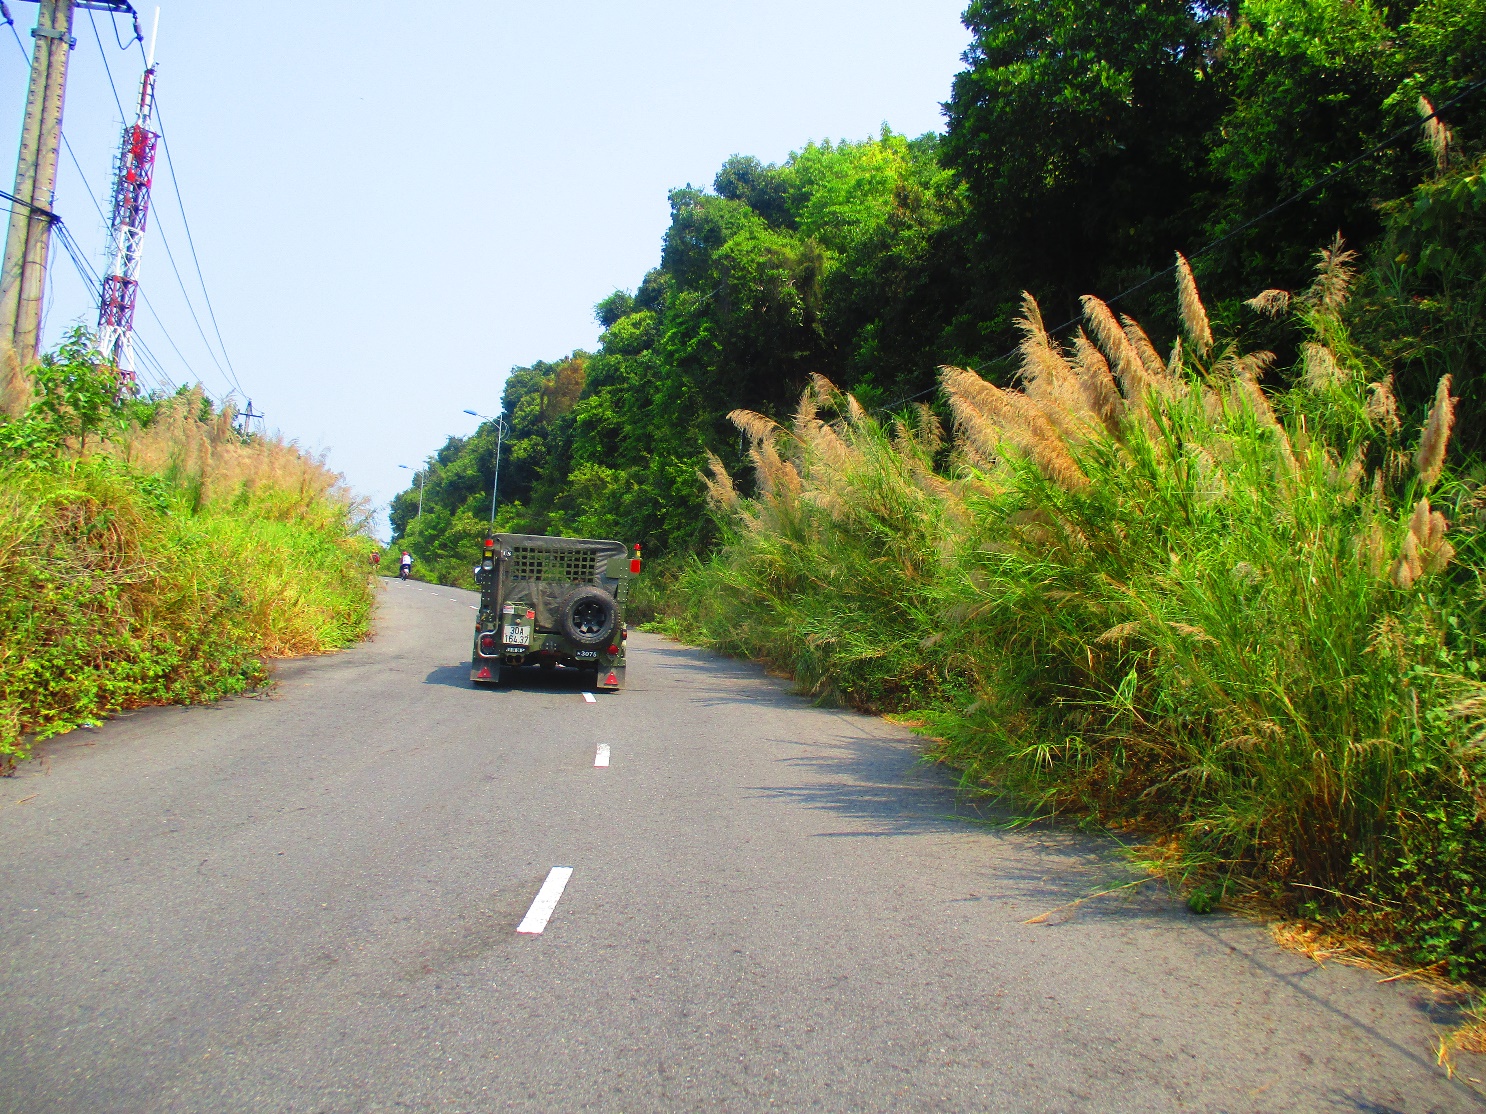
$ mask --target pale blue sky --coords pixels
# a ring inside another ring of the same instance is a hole
[[[941,107],[969,36],[958,20],[964,0],[768,0],[730,5],[657,0],[627,4],[394,3],[166,1],[161,10],[159,101],[201,263],[237,378],[273,427],[328,456],[360,493],[383,506],[407,481],[397,464],[417,465],[451,434],[472,431],[465,407],[493,413],[508,368],[595,345],[592,305],[615,287],[633,289],[658,259],[670,187],[708,184],[724,159],[737,152],[776,162],[811,140],[867,137],[886,123],[910,136],[942,128]],[[142,308],[139,332],[177,382],[197,376],[217,395],[229,389],[185,306],[159,235],[163,231],[189,284],[195,275],[162,158],[140,279],[185,362]],[[88,16],[81,12],[64,127],[95,194],[104,195],[120,122]],[[10,187],[25,91],[25,62],[6,28],[0,30],[0,178]],[[56,208],[100,269],[105,231],[86,189],[64,153]],[[48,340],[93,311],[68,259],[58,252],[47,319]],[[95,15],[123,102],[131,105],[142,66],[140,51],[119,52],[105,16]],[[27,51],[37,5],[9,0]],[[137,0],[147,29],[153,4]],[[214,332],[197,294],[203,330]]]

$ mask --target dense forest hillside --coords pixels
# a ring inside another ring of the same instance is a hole
[[[1239,339],[1274,349],[1285,367],[1302,339],[1293,324],[1242,312],[1241,301],[1263,288],[1304,286],[1314,252],[1338,233],[1366,258],[1355,312],[1359,336],[1387,354],[1406,410],[1425,406],[1440,371],[1453,371],[1464,409],[1460,447],[1474,452],[1480,359],[1486,351],[1481,318],[1483,194],[1477,159],[1486,125],[1486,0],[1431,0],[1385,8],[1365,0],[1249,0],[1213,6],[1165,0],[1139,6],[978,0],[966,9],[966,66],[946,92],[946,132],[909,139],[887,128],[870,140],[809,143],[779,166],[736,155],[718,170],[711,189],[675,189],[658,267],[595,307],[604,331],[598,348],[511,371],[502,410],[510,429],[499,480],[502,528],[621,537],[659,556],[703,549],[714,535],[699,474],[710,450],[735,469],[746,449],[725,416],[740,406],[773,416],[792,406],[811,373],[823,374],[875,411],[922,397],[939,407],[935,369],[946,363],[974,368],[996,383],[1014,376],[1015,317],[1023,289],[1037,297],[1051,327],[1077,317],[1079,295],[1093,292],[1144,322],[1161,344],[1176,336],[1169,270],[1174,250],[1188,253],[1215,319]],[[487,520],[497,437],[489,424],[469,438],[451,438],[428,464],[421,519],[414,485],[390,509],[395,544],[410,546],[427,575],[457,580]],[[1450,143],[1436,151],[1419,115],[1440,104]]]

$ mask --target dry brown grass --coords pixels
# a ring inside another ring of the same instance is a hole
[[[199,485],[201,503],[206,503],[272,491],[286,513],[302,513],[315,506],[337,506],[352,515],[365,512],[359,501],[348,489],[343,478],[320,457],[277,435],[245,439],[234,429],[235,412],[229,407],[213,415],[204,408],[200,390],[194,390],[162,403],[148,427],[134,426],[105,445],[103,451],[151,473],[174,476]]]

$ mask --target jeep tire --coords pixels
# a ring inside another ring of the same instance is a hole
[[[559,615],[559,628],[564,637],[574,645],[586,648],[594,648],[607,645],[617,629],[617,606],[613,597],[601,589],[593,586],[582,586],[571,593],[561,604]]]

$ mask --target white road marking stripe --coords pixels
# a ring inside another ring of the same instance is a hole
[[[609,744],[598,744],[594,764],[595,767],[608,767],[610,764],[610,757],[611,749]]]
[[[526,915],[515,931],[520,934],[541,934],[554,910],[573,872],[573,867],[553,866],[535,898]]]
[[[583,692],[583,697],[586,702],[591,703],[595,703],[596,701],[594,695],[589,692]]]
[[[478,610],[478,607],[475,605],[469,605],[470,609],[474,609]]]

